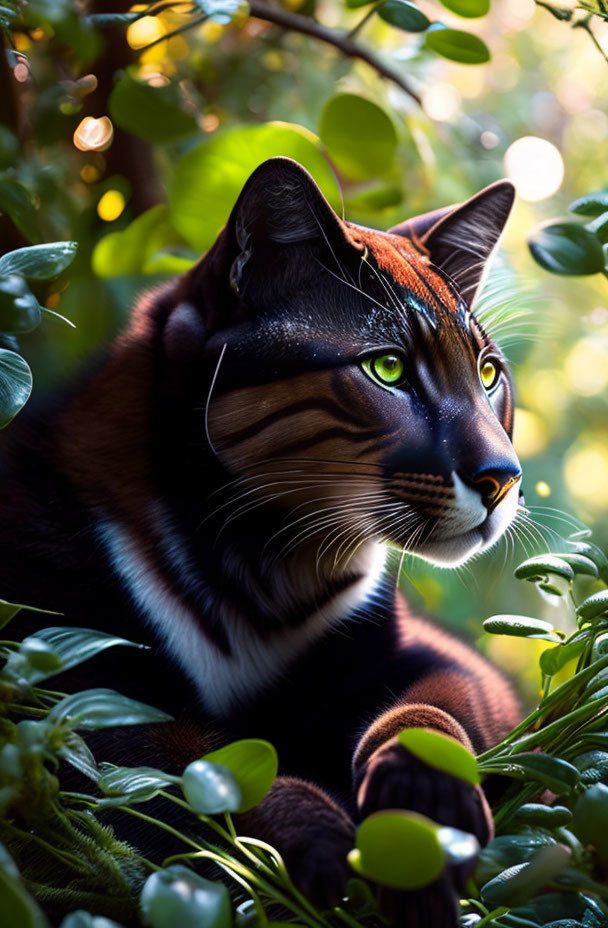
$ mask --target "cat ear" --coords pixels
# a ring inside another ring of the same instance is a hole
[[[391,233],[409,238],[418,249],[429,256],[431,261],[451,278],[467,303],[471,305],[482,281],[486,268],[507,221],[514,201],[515,189],[511,181],[503,180],[489,186],[463,204],[442,209],[413,218],[391,229]]]
[[[232,285],[240,292],[248,281],[263,268],[264,279],[276,289],[288,283],[293,283],[317,270],[310,258],[311,250],[316,251],[319,243],[329,246],[344,243],[349,234],[309,173],[299,163],[284,157],[276,157],[266,161],[255,170],[246,183],[233,210],[227,227],[236,244],[238,252],[233,262],[230,274]]]

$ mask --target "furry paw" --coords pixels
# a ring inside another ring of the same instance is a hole
[[[384,744],[372,754],[359,772],[356,782],[358,810],[362,818],[382,809],[404,809],[421,814],[442,825],[449,826],[474,834],[482,846],[489,842],[493,832],[492,818],[487,801],[481,789],[435,768],[418,759],[394,738]],[[456,928],[458,923],[459,897],[475,864],[474,859],[458,866],[447,867],[438,880],[429,886],[416,891],[404,892],[380,888],[378,894],[380,905],[393,925],[406,925],[410,928]]]
[[[352,874],[346,857],[354,844],[354,826],[349,817],[327,794],[314,785],[293,777],[279,777],[268,794],[259,806],[239,818],[239,828],[242,833],[260,838],[273,844],[284,859],[289,875],[299,890],[321,909],[336,905],[343,896],[347,880]]]
[[[359,773],[357,781],[357,804],[361,817],[366,817],[375,811],[399,808],[417,812],[440,824],[457,828],[475,835],[482,846],[489,841],[493,831],[491,815],[488,804],[481,789],[435,768],[418,759],[393,738],[375,751],[369,758]]]

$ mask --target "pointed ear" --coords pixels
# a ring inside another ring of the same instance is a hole
[[[184,277],[177,298],[194,304],[201,316],[207,333],[229,326],[245,318],[262,305],[271,306],[276,299],[318,273],[321,264],[331,265],[338,260],[350,260],[355,251],[358,260],[363,246],[353,241],[349,230],[334,211],[309,173],[294,160],[277,156],[261,164],[245,183],[226,225],[207,254]]]
[[[431,261],[451,278],[467,303],[471,305],[479,288],[489,261],[502,233],[513,205],[515,190],[512,182],[504,180],[491,185],[464,203],[415,217],[391,229],[391,233],[409,238],[417,248],[428,255]]]
[[[237,252],[231,268],[230,277],[233,287],[240,293],[252,285],[254,277],[262,273],[275,291],[288,284],[293,284],[319,270],[309,259],[320,243],[330,247],[340,247],[348,237],[347,230],[327,201],[311,176],[300,164],[288,158],[276,157],[265,162],[254,171],[243,188],[231,215],[228,225],[228,232],[234,240]]]

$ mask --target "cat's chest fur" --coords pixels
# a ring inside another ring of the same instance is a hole
[[[384,570],[386,552],[382,545],[371,542],[361,548],[350,562],[342,584],[337,580],[335,592],[325,595],[319,583],[317,598],[313,579],[278,568],[272,576],[272,589],[266,592],[280,606],[290,598],[301,601],[308,598],[311,611],[294,625],[288,625],[265,635],[250,622],[242,607],[231,602],[229,590],[212,581],[204,585],[199,601],[205,611],[219,611],[227,645],[221,648],[205,626],[205,619],[169,586],[130,532],[115,521],[106,518],[98,523],[97,532],[112,568],[145,624],[152,629],[160,644],[191,682],[203,707],[215,716],[227,717],[245,701],[250,701],[262,690],[276,683],[289,669],[291,664],[303,656],[314,642],[346,620],[367,603],[377,589]],[[195,577],[186,546],[167,521],[165,525],[165,550],[184,579],[192,569],[194,579],[201,587],[200,576]],[[239,576],[242,587],[247,588],[247,574]],[[157,515],[163,510],[158,504]]]

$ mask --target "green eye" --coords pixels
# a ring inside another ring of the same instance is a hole
[[[405,367],[404,360],[399,354],[392,352],[387,352],[365,359],[362,363],[363,368],[371,377],[382,385],[387,385],[389,386],[398,384],[403,378]]]
[[[488,360],[484,362],[480,368],[479,374],[482,384],[487,391],[491,390],[496,384],[498,380],[500,371],[497,365],[493,362]]]

